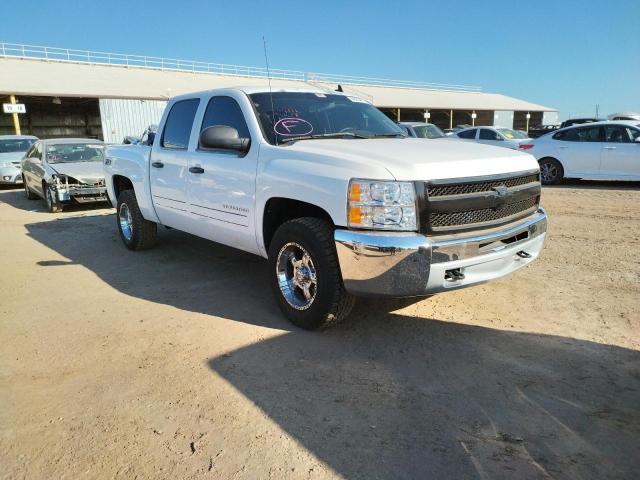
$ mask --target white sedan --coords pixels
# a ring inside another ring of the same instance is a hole
[[[520,149],[535,156],[541,168],[541,180],[543,184],[557,184],[564,178],[576,178],[594,180],[623,180],[640,181],[640,121],[606,121],[573,126],[547,134],[521,145]]]
[[[507,128],[483,126],[479,127],[466,128],[449,135],[465,140],[472,141],[484,144],[504,147],[514,149],[518,149],[520,144],[531,140],[527,135],[521,132]]]

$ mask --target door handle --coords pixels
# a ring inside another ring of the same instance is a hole
[[[560,146],[557,148],[562,149],[566,149],[569,147],[565,146]]]
[[[189,170],[190,173],[196,174],[200,174],[204,173],[204,169],[201,167],[190,167]]]
[[[609,150],[614,150],[617,148],[614,146],[605,146],[604,149]]]
[[[161,162],[157,161],[150,164],[155,168],[163,168],[164,166],[165,165]]]

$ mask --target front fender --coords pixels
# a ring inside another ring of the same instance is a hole
[[[272,198],[285,198],[309,203],[326,211],[335,225],[347,227],[347,194],[350,178],[363,177],[361,169],[354,168],[353,162],[325,156],[290,156],[285,153],[277,155],[271,150],[266,156],[275,155],[271,158],[261,158],[256,184],[256,236],[262,255],[267,256],[263,234],[263,226],[266,203]],[[391,179],[388,171],[371,166],[364,178],[383,179]]]

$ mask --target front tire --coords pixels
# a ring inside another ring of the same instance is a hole
[[[57,213],[62,211],[63,209],[62,205],[55,199],[52,190],[48,184],[44,183],[43,188],[45,200],[49,213]]]
[[[269,246],[270,279],[277,302],[284,315],[295,325],[308,330],[326,328],[336,324],[348,316],[356,299],[345,291],[341,275],[333,237],[333,228],[329,223],[319,218],[303,217],[286,222],[278,228]]]
[[[124,190],[119,194],[117,205],[116,217],[118,229],[122,240],[126,247],[132,250],[139,250],[150,249],[155,245],[157,238],[157,224],[144,219],[140,210],[133,190]]]
[[[564,176],[564,171],[562,166],[559,161],[553,158],[545,157],[540,160],[539,163],[541,175],[541,183],[544,185],[553,185],[557,184],[561,182]]]

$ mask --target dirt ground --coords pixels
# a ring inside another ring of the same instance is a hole
[[[434,297],[394,310],[395,302],[361,302],[351,320],[324,333],[312,333],[293,328],[282,318],[267,286],[266,261],[176,231],[162,230],[158,247],[149,252],[130,252],[120,243],[112,209],[83,207],[57,214],[45,213],[43,201],[27,201],[20,190],[0,190],[0,478],[333,479],[635,479],[640,475],[640,184],[575,182],[543,191],[543,203],[550,216],[548,243],[539,260],[511,277],[487,285]]]

